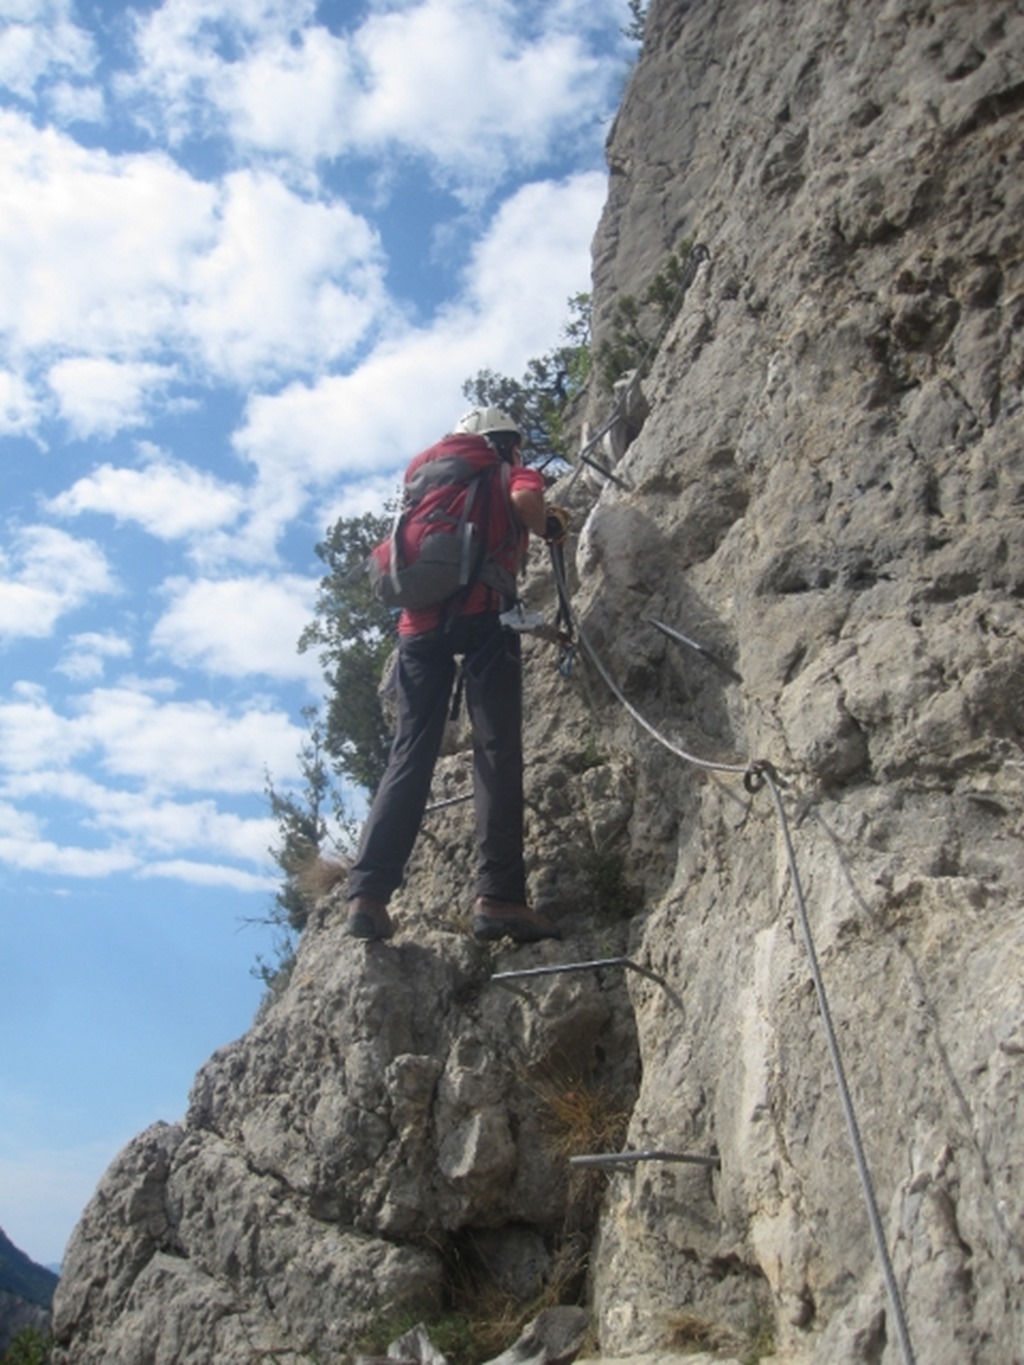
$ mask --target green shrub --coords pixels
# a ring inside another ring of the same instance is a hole
[[[653,356],[681,306],[690,278],[692,241],[686,240],[673,251],[639,297],[623,293],[616,301],[611,317],[611,338],[603,341],[597,349],[595,367],[601,386],[611,393],[616,382],[629,371],[644,368]]]
[[[46,1365],[50,1358],[51,1338],[32,1326],[22,1330],[12,1341],[6,1352],[0,1358],[0,1365]]]

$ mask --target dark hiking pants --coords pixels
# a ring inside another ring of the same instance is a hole
[[[519,636],[501,627],[494,612],[457,617],[446,627],[400,639],[396,671],[397,723],[388,764],[364,826],[356,859],[348,878],[348,896],[365,896],[385,903],[399,886],[421,824],[450,706],[458,656],[463,656],[464,699],[473,733],[477,862],[475,894],[521,902],[526,897],[523,848],[522,686]]]

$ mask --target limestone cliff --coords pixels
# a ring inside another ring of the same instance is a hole
[[[186,1120],[146,1131],[112,1165],[70,1245],[54,1315],[62,1364],[343,1359],[402,1308],[428,1319],[451,1307],[454,1282],[468,1266],[524,1303],[585,1298],[594,1318],[594,1350],[613,1358],[696,1347],[794,1362],[1002,1362],[1023,1360],[1024,1010],[1024,619],[1024,343],[1024,18],[1019,4],[906,0],[654,0],[640,59],[609,142],[610,194],[594,248],[596,343],[614,341],[622,295],[637,297],[684,239],[707,248],[642,384],[646,420],[631,444],[609,442],[617,483],[588,472],[559,490],[577,517],[570,576],[580,649],[568,678],[549,643],[527,643],[530,873],[534,899],[562,919],[567,940],[519,950],[478,947],[462,931],[473,839],[464,805],[430,815],[397,909],[402,931],[391,945],[347,941],[335,902],[318,906],[287,993],[197,1077]],[[887,1289],[802,936],[803,901],[894,1281]],[[567,1163],[570,1149],[661,1153],[604,1174]],[[456,736],[438,772],[438,798],[466,790],[469,758]],[[610,966],[495,982],[495,972],[598,959]],[[550,606],[551,576],[538,554],[528,602]],[[594,384],[585,416],[596,431],[613,404]],[[743,779],[752,759],[772,763],[779,786]],[[654,627],[650,617],[708,648],[714,660]]]

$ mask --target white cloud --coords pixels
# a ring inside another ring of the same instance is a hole
[[[50,501],[46,509],[57,515],[72,516],[87,512],[106,513],[123,522],[134,522],[159,539],[170,540],[197,535],[231,523],[238,517],[244,504],[245,494],[239,486],[223,484],[212,476],[147,446],[142,451],[145,462],[141,469],[131,469],[104,464]]]
[[[63,868],[83,852],[47,832],[44,820],[33,808],[42,801],[47,812],[65,809],[74,813],[74,828],[105,836],[106,849],[93,848],[81,866],[83,876],[105,875],[108,870],[142,871],[158,862],[166,869],[169,860],[188,854],[195,863],[198,856],[246,863],[259,871],[244,874],[264,878],[271,862],[268,849],[278,836],[277,822],[268,815],[250,816],[222,808],[214,798],[195,800],[175,799],[144,786],[116,787],[69,768],[43,767],[9,774],[1,788],[8,801],[0,801],[0,839],[5,840],[0,860],[39,870]],[[281,779],[285,786],[291,773]]]
[[[296,653],[298,636],[313,616],[316,581],[284,574],[273,577],[237,577],[218,580],[176,581],[166,585],[172,596],[172,604],[157,624],[151,637],[154,647],[182,667],[199,667],[209,672],[234,677],[258,675],[279,679],[307,680],[313,686],[319,679],[319,669],[313,657]]]
[[[178,859],[165,862],[150,863],[140,872],[144,878],[163,877],[190,884],[211,887],[223,887],[246,893],[274,891],[280,882],[280,878],[270,875],[259,875],[228,866]]]
[[[120,156],[81,146],[53,129],[39,129],[17,113],[0,110],[0,198],[6,207],[0,221],[0,333],[7,333],[14,355],[50,351],[135,359],[140,351],[176,338],[185,264],[216,243],[217,189],[194,179],[161,153]]]
[[[381,515],[389,504],[393,504],[402,489],[400,479],[397,475],[348,480],[323,507],[321,519],[324,533],[341,518],[350,518],[369,513]]]
[[[504,204],[467,264],[463,294],[429,325],[388,336],[351,374],[327,376],[315,384],[293,383],[274,395],[256,395],[249,401],[245,423],[235,437],[237,448],[257,467],[259,484],[252,503],[263,513],[258,526],[247,530],[264,556],[296,509],[298,488],[324,488],[332,479],[364,481],[376,475],[387,485],[391,471],[400,471],[412,454],[449,430],[466,405],[461,393],[462,382],[484,368],[519,377],[529,358],[549,348],[567,317],[567,298],[588,287],[587,250],[606,190],[605,176],[590,172],[562,182],[528,185]]]
[[[295,370],[320,370],[349,353],[387,312],[380,247],[374,231],[342,202],[305,199],[268,173],[240,171],[213,185],[196,179],[161,153],[118,155],[81,146],[54,129],[38,129],[16,112],[0,110],[0,335],[6,336],[12,379],[0,394],[0,422],[24,421],[31,411],[23,390],[26,365],[55,351],[63,356],[52,377],[67,416],[87,431],[110,432],[120,407],[125,422],[139,421],[144,391],[170,377],[161,358],[169,350],[207,379],[223,378],[240,385]],[[98,392],[89,394],[83,361],[100,362]]]
[[[496,365],[520,373],[526,358],[548,348],[567,316],[567,300],[572,294],[589,289],[589,247],[607,192],[607,178],[603,173],[591,172],[574,176],[563,182],[537,182],[528,184],[504,202],[489,231],[473,253],[468,274],[468,295],[484,327],[505,338],[503,350],[497,352]]]
[[[268,848],[278,835],[277,823],[271,818],[247,818],[222,809],[212,800],[196,801],[142,800],[134,793],[116,792],[97,786],[91,800],[92,820],[97,828],[109,830],[120,837],[130,837],[139,847],[144,848],[151,865],[154,857],[187,850],[211,852],[221,857],[227,856],[265,867],[270,863]]]
[[[12,799],[51,795],[101,810],[105,799],[81,771],[68,771],[74,762],[81,768],[86,759],[96,766],[102,790],[117,790],[115,783],[128,780],[135,798],[144,790],[150,803],[170,792],[192,791],[251,794],[263,791],[265,769],[290,777],[297,770],[297,755],[307,736],[284,712],[255,697],[236,710],[203,701],[167,700],[126,685],[95,689],[77,698],[73,713],[64,716],[54,707],[39,684],[15,684],[8,699],[0,700],[0,771],[6,774],[3,791]]]
[[[95,63],[95,49],[90,35],[73,22],[74,7],[70,0],[4,0],[0,13],[4,23],[0,31],[0,84],[25,99],[32,98],[36,85],[42,78],[58,73],[63,76],[70,74],[87,77],[92,73]]]
[[[307,733],[272,704],[252,697],[235,707],[166,698],[135,686],[100,687],[78,697],[63,714],[38,683],[20,682],[0,702],[0,862],[19,870],[81,878],[102,878],[118,872],[177,879],[192,885],[227,886],[248,893],[275,885],[268,850],[279,832],[262,796],[268,770],[280,791],[298,778],[299,752]],[[127,651],[123,641],[109,634],[83,634],[74,641],[78,649],[117,658]]]
[[[79,607],[96,595],[113,592],[115,585],[102,550],[93,541],[76,539],[57,529],[39,525],[22,528],[17,532],[10,552],[0,551],[0,637],[39,638],[49,636],[60,618]]]
[[[109,799],[99,803],[107,808],[103,818],[95,818],[87,806],[80,813],[81,822],[106,837],[102,846],[87,846],[63,841],[47,831],[41,817],[0,800],[0,863],[14,869],[83,880],[104,878],[121,872],[143,877],[160,876],[194,885],[223,886],[246,892],[273,890],[280,880],[279,873],[272,869],[268,849],[279,833],[275,822],[267,819],[247,819],[216,809],[211,802],[194,806],[187,803],[161,802],[151,805],[136,793],[107,793],[119,798],[122,818],[117,818]],[[168,851],[206,855],[166,857]]]
[[[129,658],[133,650],[129,641],[111,631],[97,632],[83,632],[72,636],[66,644],[61,658],[55,667],[56,671],[77,682],[89,682],[102,678],[107,660]]]
[[[41,407],[23,377],[9,371],[0,370],[0,436],[31,435],[41,415]]]
[[[39,835],[39,820],[33,813],[7,802],[0,802],[0,839],[28,842],[37,840]]]
[[[13,774],[29,773],[41,767],[59,767],[75,755],[75,740],[69,723],[52,709],[41,685],[32,683],[15,683],[10,700],[0,702],[0,770]]]
[[[97,752],[99,767],[112,778],[141,780],[152,793],[166,790],[248,793],[262,790],[266,767],[275,772],[293,772],[304,734],[283,712],[254,700],[237,713],[204,701],[159,701],[140,691],[119,687],[95,690],[81,699],[71,727],[78,747],[89,743]]]
[[[266,43],[245,60],[224,70],[214,93],[229,123],[233,140],[243,147],[295,158],[301,166],[339,155],[351,138],[351,107],[358,94],[355,66],[350,45],[321,28],[306,29],[297,43]]]
[[[383,283],[383,260],[376,234],[342,203],[306,202],[268,173],[238,172],[224,180],[219,209],[219,237],[210,251],[190,261],[190,288],[182,310],[186,330],[196,341],[205,362],[214,372],[240,383],[259,374],[321,368],[352,351],[372,326],[381,324],[389,309]]]
[[[284,49],[293,45],[312,18],[314,5],[307,0],[235,0],[229,7],[220,0],[166,0],[152,10],[135,16],[137,68],[123,77],[119,85],[124,96],[133,101],[138,117],[151,126],[160,129],[173,143],[196,127],[216,125],[219,104],[233,84],[238,68],[262,54],[268,45]]]
[[[62,717],[47,703],[40,688],[23,684],[9,703],[0,703],[0,862],[14,869],[77,878],[103,878],[115,873],[174,878],[193,885],[228,886],[243,892],[271,890],[276,881],[268,851],[279,831],[262,800],[258,816],[223,808],[222,802],[233,794],[248,804],[262,791],[268,767],[280,789],[297,776],[298,750],[305,737],[282,713],[254,707],[237,714],[200,703],[159,704],[139,693],[111,688],[87,697],[78,716]],[[181,799],[168,793],[199,788],[218,793],[198,800]],[[87,761],[107,776],[94,779],[83,770]],[[85,838],[67,839],[63,830],[74,829]]]
[[[60,415],[78,436],[111,435],[122,429],[140,425],[146,420],[148,395],[164,388],[177,375],[176,367],[140,362],[122,362],[102,357],[80,357],[60,361],[51,368],[48,375],[49,386],[56,396]]]
[[[129,850],[117,847],[92,848],[60,844],[44,835],[39,824],[35,818],[0,801],[0,862],[16,869],[80,878],[95,878],[132,870],[138,866],[138,856]]]
[[[366,94],[353,111],[359,141],[365,148],[393,142],[423,154],[450,176],[490,186],[499,182],[510,167],[525,167],[550,153],[555,139],[566,141],[593,120],[606,102],[610,68],[590,55],[580,34],[546,30],[530,38],[515,24],[515,8],[507,4],[482,4],[477,0],[425,0],[419,4],[372,14],[354,39],[365,72]]]
[[[47,104],[58,124],[65,126],[75,123],[102,124],[106,117],[106,103],[103,90],[96,86],[75,85],[67,82],[59,82],[47,90]]]
[[[424,157],[444,182],[470,190],[493,187],[512,168],[521,169],[583,137],[598,154],[603,135],[598,122],[608,106],[611,83],[620,77],[621,56],[608,44],[625,15],[622,3],[511,4],[508,0],[432,0],[371,6],[367,17],[343,33],[314,24],[314,6],[301,0],[226,6],[216,0],[168,0],[137,22],[138,69],[122,82],[140,117],[176,142],[195,129],[222,131],[236,147],[287,159],[293,168],[310,168],[319,158],[337,158],[349,153],[378,157],[387,152]]]

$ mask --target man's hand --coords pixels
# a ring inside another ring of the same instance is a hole
[[[546,512],[544,538],[547,544],[562,545],[566,540],[570,523],[569,513],[562,507],[555,505],[547,505]]]

